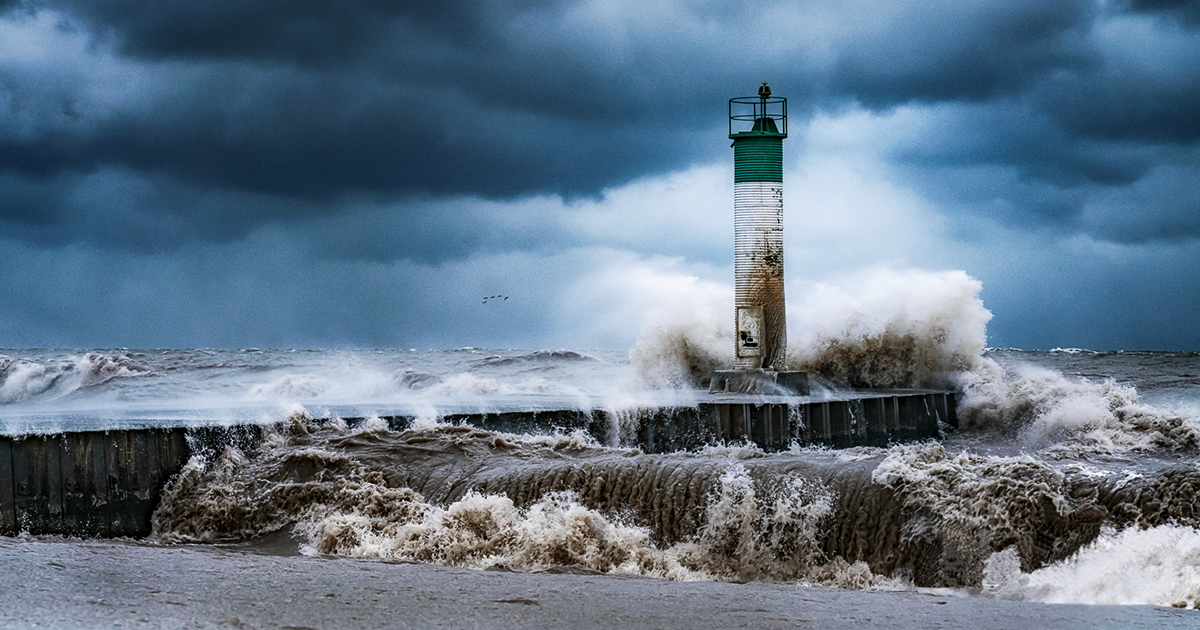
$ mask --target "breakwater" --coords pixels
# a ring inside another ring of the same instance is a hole
[[[842,393],[836,397],[754,396],[731,394],[707,395],[696,405],[610,410],[549,409],[447,414],[442,421],[468,424],[488,430],[513,433],[586,432],[602,443],[634,447],[651,454],[696,449],[710,444],[752,442],[767,451],[785,449],[794,443],[833,446],[875,445],[937,437],[939,429],[957,426],[955,393],[942,391],[880,390]],[[146,536],[165,483],[180,471],[192,455],[215,455],[231,444],[247,452],[255,450],[266,429],[265,425],[245,424],[232,426],[155,427],[69,432],[46,435],[0,436],[0,535],[21,533],[87,536]],[[415,420],[411,415],[380,415],[394,431],[406,430]],[[364,418],[342,418],[352,426]]]

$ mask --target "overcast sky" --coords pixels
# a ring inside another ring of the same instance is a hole
[[[425,2],[269,0],[0,1],[0,347],[387,346],[628,347],[644,326],[702,294],[723,293],[732,283],[732,157],[726,128],[727,98],[752,94],[763,80],[789,101],[789,138],[785,143],[785,240],[789,301],[801,299],[815,286],[844,286],[872,270],[961,270],[982,282],[992,347],[1200,350],[1200,2],[1193,0],[854,0],[843,2],[456,0]]]

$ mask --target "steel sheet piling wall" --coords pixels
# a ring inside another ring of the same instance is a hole
[[[46,436],[0,437],[0,535],[14,535],[20,532],[85,536],[144,536],[150,534],[150,519],[166,481],[181,470],[189,455],[185,428],[164,430],[150,429],[104,432],[83,432]]]
[[[17,529],[11,450],[11,440],[0,438],[0,534],[16,533]]]
[[[98,521],[95,506],[107,505],[106,479],[107,475],[103,462],[103,440],[97,440],[89,433],[69,433],[64,436],[65,448],[62,458],[63,500],[63,527],[69,531],[93,531],[106,534],[108,526]]]
[[[865,394],[838,400],[815,401],[799,399],[794,402],[701,404],[701,408],[712,407],[711,440],[728,442],[738,442],[748,439],[766,450],[787,449],[793,441],[803,444],[822,444],[838,447],[861,445],[883,446],[887,443],[938,437],[939,422],[954,426],[955,395],[951,393],[895,393]]]
[[[266,429],[258,425],[68,433],[50,436],[0,437],[0,535],[14,535],[20,532],[82,536],[147,536],[151,531],[151,517],[167,481],[181,470],[191,455],[216,456],[229,445],[249,453],[257,450]],[[687,406],[640,409],[637,430],[621,437],[622,443],[653,454],[695,449],[715,443],[739,443],[749,440],[766,450],[786,450],[793,442],[845,446],[936,438],[940,422],[955,426],[955,394],[947,392],[856,392],[842,399],[814,400],[810,397],[775,397],[773,402],[728,398]],[[461,414],[454,418],[486,429],[515,431],[584,430],[602,441],[609,441],[614,421],[605,411],[547,410],[490,414]],[[413,419],[399,416],[386,418],[393,430],[406,430]]]
[[[17,441],[12,443],[12,467],[17,523],[20,529],[31,533],[44,531],[48,527],[61,521],[62,510],[61,473],[60,469],[61,451],[57,444],[52,442],[53,438],[45,436],[36,436]]]

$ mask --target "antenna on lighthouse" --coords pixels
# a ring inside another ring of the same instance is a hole
[[[785,301],[784,297],[782,147],[787,134],[787,100],[773,95],[765,81],[758,89],[757,97],[737,97],[729,100],[729,136],[734,150],[735,350],[734,371],[717,371],[712,378],[710,391],[746,391],[805,394],[808,390],[807,374],[787,371]]]

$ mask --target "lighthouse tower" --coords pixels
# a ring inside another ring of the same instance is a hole
[[[756,97],[737,97],[729,100],[729,134],[734,152],[735,332],[735,371],[715,373],[710,387],[712,391],[743,391],[807,394],[807,377],[803,372],[787,372],[786,355],[787,341],[783,269],[783,202],[782,169],[783,141],[787,136],[786,98],[773,97],[768,84],[763,82]]]
[[[768,85],[763,83],[756,97],[730,98],[729,137],[733,140],[734,158],[735,304],[736,358],[735,367],[739,369],[763,369],[777,371],[786,370],[786,328],[783,275],[782,155],[783,141],[787,136],[786,99],[772,96]]]

